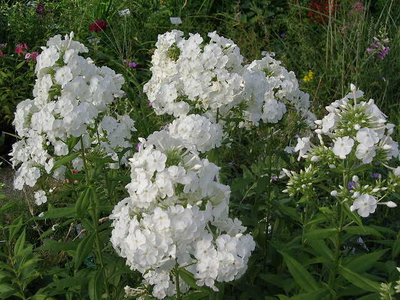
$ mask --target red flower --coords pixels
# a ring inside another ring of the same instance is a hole
[[[310,20],[310,21],[315,22],[314,21],[323,25],[330,15],[334,15],[336,10],[340,7],[335,3],[338,1],[334,0],[313,0],[313,1],[309,3],[310,11],[309,9],[308,16]]]
[[[91,31],[95,31],[93,32],[100,33],[98,32],[102,31],[106,30],[106,27],[107,25],[105,20],[99,20],[95,21],[92,25],[91,23],[90,30]]]

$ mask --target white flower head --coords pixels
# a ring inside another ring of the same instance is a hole
[[[35,202],[38,206],[43,204],[47,202],[47,198],[45,192],[43,190],[39,190],[34,193]]]
[[[362,129],[358,130],[356,137],[356,140],[367,147],[372,147],[379,141],[379,137],[377,133],[373,130],[369,128],[360,128]]]
[[[372,196],[368,194],[361,194],[354,202],[352,206],[351,204],[350,210],[353,211],[357,210],[358,214],[363,217],[367,217],[372,213],[374,213],[377,207],[377,200]]]
[[[336,140],[333,148],[333,152],[337,157],[338,155],[341,159],[345,159],[348,154],[352,151],[352,147],[354,146],[354,140],[347,136],[346,136],[342,138],[340,137]]]

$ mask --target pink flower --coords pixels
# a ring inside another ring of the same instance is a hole
[[[37,52],[32,52],[31,55],[31,59],[36,60],[38,55],[40,54]]]
[[[0,57],[3,56],[4,56],[4,54],[1,50],[0,52]]]
[[[37,56],[39,55],[38,52],[34,52],[30,53],[26,53],[25,55],[25,59],[28,60],[32,60],[36,61]]]
[[[26,51],[24,50],[29,50],[29,47],[24,43],[17,43],[15,50],[16,55],[17,54],[20,54],[24,52]]]

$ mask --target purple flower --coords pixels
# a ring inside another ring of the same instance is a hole
[[[138,151],[139,151],[140,146],[143,144],[139,142],[135,147],[135,150]]]
[[[287,35],[285,34],[287,33],[284,33],[280,34],[280,37],[283,39],[285,39]]]
[[[135,62],[129,62],[128,65],[128,67],[136,68],[137,67],[137,63]]]
[[[386,46],[380,42],[378,38],[374,38],[375,40],[375,42],[371,43],[370,46],[372,48],[367,48],[366,50],[368,53],[375,54],[375,57],[382,60],[387,56],[390,50],[390,47]],[[389,41],[388,40],[388,39],[383,41],[384,43]]]
[[[357,185],[357,182],[353,181],[351,181],[347,184],[349,185],[347,186],[349,190],[350,190],[354,189]]]
[[[379,173],[373,173],[369,176],[371,176],[371,178],[376,180],[381,178],[381,174]]]

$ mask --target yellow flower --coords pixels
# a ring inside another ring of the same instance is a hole
[[[309,72],[304,76],[302,80],[305,82],[308,82],[313,80],[314,76],[314,75],[313,71],[309,70]]]

